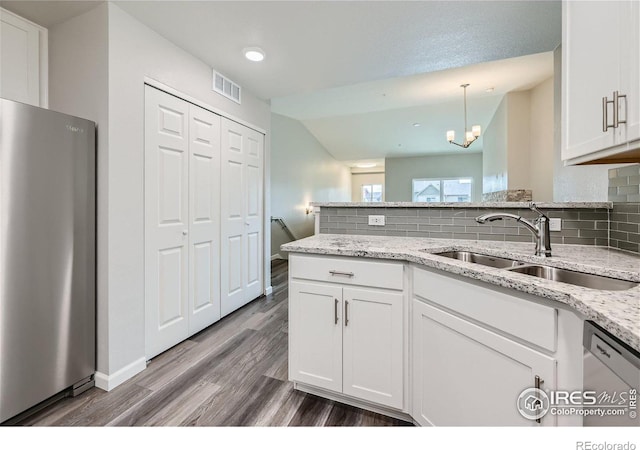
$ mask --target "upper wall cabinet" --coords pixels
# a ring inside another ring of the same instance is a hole
[[[46,29],[4,9],[0,8],[0,97],[42,107],[48,107],[48,34]]]
[[[568,164],[619,162],[639,162],[640,156],[640,3],[633,0],[606,2],[563,2],[562,123],[562,159]]]

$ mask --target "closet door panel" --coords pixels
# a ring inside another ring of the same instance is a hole
[[[188,337],[188,226],[188,151],[189,147],[188,132],[188,103],[148,87],[145,92],[145,287],[145,317],[146,355],[149,359]]]
[[[220,116],[193,105],[189,105],[189,151],[190,159],[189,172],[190,262],[189,269],[190,279],[189,302],[189,334],[193,334],[212,324],[220,318],[220,282],[219,265],[220,241],[219,236],[220,174]]]
[[[221,212],[222,216],[221,229],[222,250],[221,285],[221,313],[223,317],[245,304],[245,295],[244,288],[247,276],[246,263],[246,234],[244,197],[246,193],[246,171],[243,132],[241,125],[223,118],[221,135],[222,157],[221,183],[222,187]]]
[[[263,231],[264,227],[263,218],[263,174],[264,138],[262,134],[245,127],[246,169],[247,177],[244,201],[246,214],[247,258],[247,277],[245,287],[245,299],[249,301],[261,295],[263,291]]]
[[[263,176],[264,138],[262,134],[230,120],[223,118],[221,135],[222,155],[222,260],[227,263],[222,265],[222,291],[221,308],[223,316],[233,311],[262,294],[263,288],[263,230],[264,226],[263,215]]]

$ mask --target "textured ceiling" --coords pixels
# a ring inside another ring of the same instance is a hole
[[[527,90],[553,75],[553,51],[536,54],[465,66],[458,68],[427,73],[405,77],[400,77],[320,90],[309,93],[276,98],[271,100],[272,110],[276,113],[303,120],[334,116],[357,114],[449,102],[457,99],[462,100],[463,91],[460,84],[470,84],[466,91],[469,99],[487,96],[486,89],[493,88],[491,95],[502,95],[508,92],[519,90]]]
[[[459,137],[463,127],[461,83],[469,83],[469,121],[486,127],[502,97],[508,91],[528,88],[553,75],[552,52],[561,41],[561,1],[347,1],[169,2],[150,3],[146,2],[116,2],[120,7],[157,32],[209,64],[261,98],[270,100],[274,112],[299,119],[336,159],[344,161],[431,153],[460,152],[459,148],[448,144],[443,136],[447,129],[456,128]],[[266,52],[266,60],[258,64],[246,61],[240,52],[246,46],[261,46]],[[468,151],[481,151],[483,142],[479,140]],[[491,95],[483,92],[490,85],[496,89]],[[412,127],[413,122],[422,122],[421,128]],[[523,55],[535,55],[520,60]]]
[[[269,99],[370,81],[417,74],[552,50],[561,42],[561,3],[557,1],[287,1],[280,2],[264,1],[208,2],[174,1],[151,2],[139,1],[124,1],[115,3],[161,35],[193,54],[263,99]],[[261,46],[267,54],[265,61],[258,64],[245,60],[241,52],[246,46]]]
[[[462,83],[468,83],[468,126],[479,125],[486,129],[503,97],[507,92],[530,89],[553,76],[553,52],[539,54],[480,64],[420,75],[325,90],[315,93],[272,100],[272,109],[278,113],[300,119],[308,129],[338,160],[349,161],[376,158],[479,151],[483,149],[482,137],[468,149],[463,150],[446,142],[445,136],[446,130],[455,129],[458,143],[463,135],[464,124]],[[490,87],[495,89],[491,92],[485,92]]]
[[[115,3],[138,20],[241,85],[245,89],[270,102],[274,112],[299,119],[338,160],[348,160],[440,152],[456,152],[457,148],[446,143],[442,136],[446,129],[455,128],[460,135],[462,128],[462,83],[469,83],[469,121],[486,126],[503,94],[511,90],[526,89],[552,75],[551,51],[561,42],[561,1],[388,1],[119,1]],[[95,1],[0,1],[1,5],[47,28],[84,12],[100,3]],[[246,46],[261,46],[266,52],[266,60],[258,64],[247,61],[240,52]],[[493,94],[483,92],[489,86],[495,87]],[[412,127],[413,122],[421,122],[421,128]],[[481,150],[481,140],[472,149]]]
[[[462,96],[458,101],[393,110],[380,111],[368,113],[307,120],[302,121],[309,130],[338,160],[350,160],[446,153],[451,152],[469,152],[482,150],[482,137],[467,150],[448,144],[445,134],[448,129],[455,129],[458,143],[463,137],[462,132],[464,126]],[[502,98],[499,94],[477,99],[468,104],[469,125],[480,125],[484,128],[488,125]],[[412,125],[416,122],[421,124],[420,128]]]

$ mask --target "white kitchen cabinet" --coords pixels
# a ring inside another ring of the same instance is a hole
[[[342,392],[342,288],[338,286],[326,285],[311,283],[291,282],[289,287],[290,303],[290,347],[289,351],[290,359],[290,379],[338,392]]]
[[[421,425],[450,426],[529,426],[538,424],[520,415],[516,407],[516,401],[523,390],[534,386],[536,375],[543,380],[543,388],[552,390],[555,386],[555,360],[550,357],[482,327],[414,298],[413,302],[412,337],[413,386],[412,391],[413,418]],[[554,425],[554,416],[547,415],[541,419],[541,425]]]
[[[343,294],[343,393],[358,398],[400,409],[403,405],[403,294],[366,289],[350,288],[344,287]]]
[[[546,392],[557,389],[571,391],[582,389],[582,318],[552,301],[420,265],[362,258],[292,253],[289,260],[289,377],[297,389],[363,408],[409,420],[421,425],[582,426],[581,415],[555,416],[548,413],[537,422],[523,417],[517,409],[518,398],[524,390],[538,386]]]
[[[364,262],[353,259],[353,263],[347,271],[344,265],[349,263],[349,258],[328,258],[290,255],[290,341],[289,377],[293,381],[347,395],[353,398],[397,409],[403,409],[404,387],[404,303],[405,297],[402,290],[403,264]],[[378,273],[386,267],[393,268],[387,277],[377,279],[382,284],[391,283],[400,287],[399,291],[369,287],[363,287],[348,285],[358,280],[370,280],[369,275]],[[326,276],[337,277],[337,281],[330,283],[321,281]]]
[[[0,7],[0,97],[37,106],[48,107],[48,33],[46,29]]]
[[[604,2],[563,2],[562,129],[562,159],[569,164],[578,164],[592,161],[609,162],[636,162],[640,145],[640,39],[638,30],[640,26],[640,5],[636,0]],[[614,92],[621,97],[614,103]],[[613,127],[616,116],[620,123]]]

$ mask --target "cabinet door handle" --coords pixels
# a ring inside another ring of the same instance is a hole
[[[334,299],[334,324],[337,324],[338,322],[338,299]]]
[[[537,389],[541,389],[541,384],[545,381],[542,379],[537,375],[536,375],[534,381],[534,387]],[[537,417],[536,421],[537,423],[541,423],[541,419]]]
[[[626,114],[625,116],[625,120],[619,120],[619,98],[625,98],[625,103],[627,98],[626,94],[621,96],[618,91],[613,91],[613,127],[618,129],[619,124],[626,124]],[[625,105],[626,108],[626,102]]]
[[[617,116],[616,107],[613,100],[608,100],[607,96],[602,98],[603,120],[603,132],[607,132],[609,128],[615,127],[615,121]],[[614,123],[610,124],[608,122],[608,105],[613,103],[614,107]]]
[[[345,320],[345,327],[348,326],[349,321],[348,318],[348,301],[345,300],[344,316]]]
[[[602,100],[602,116],[603,120],[602,125],[602,131],[605,132],[608,130],[607,106],[608,102],[607,97],[603,97]]]
[[[608,100],[607,96],[602,98],[603,118],[603,132],[607,132],[608,128],[618,128],[620,124],[626,124],[626,114],[625,116],[625,120],[620,120],[619,115],[619,99],[624,97],[625,101],[625,108],[627,95],[620,95],[618,91],[613,91],[613,100]],[[612,104],[613,108],[613,121],[610,125],[608,122],[608,104]]]
[[[347,272],[341,271],[331,270],[329,271],[330,275],[337,276],[337,275],[342,276],[353,277],[355,273],[351,272]]]

